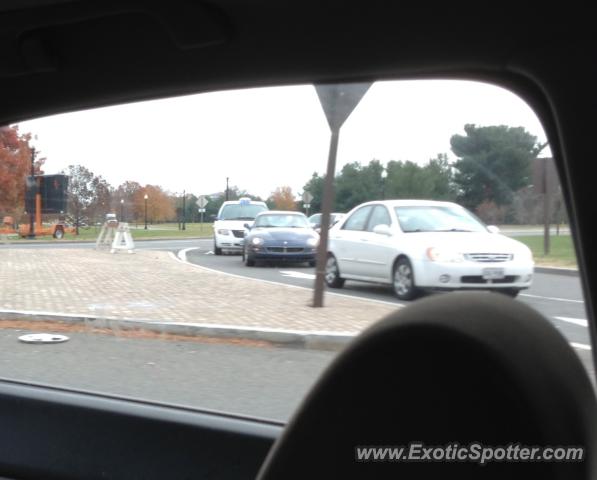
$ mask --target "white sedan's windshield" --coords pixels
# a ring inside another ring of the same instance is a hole
[[[303,228],[309,228],[310,226],[307,220],[304,216],[300,215],[266,214],[268,215],[262,215],[255,221],[255,227],[268,227]]]
[[[486,232],[486,227],[472,215],[464,209],[444,206],[406,206],[402,207],[395,207],[395,211],[399,221],[401,229],[406,233],[413,232]]]

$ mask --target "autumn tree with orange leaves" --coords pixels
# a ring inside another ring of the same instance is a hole
[[[292,211],[296,210],[296,204],[293,193],[291,187],[287,186],[283,186],[278,188],[271,194],[270,200],[276,210],[281,210]]]
[[[147,215],[149,223],[166,221],[175,219],[175,213],[174,201],[172,197],[160,187],[155,185],[147,185],[138,189],[133,196],[133,202],[134,218],[139,222],[144,221],[145,209],[145,195],[147,195]]]
[[[25,191],[26,177],[30,175],[32,150],[30,144],[31,134],[20,134],[17,126],[0,127],[0,215],[10,215],[18,219],[24,213],[25,205]],[[43,157],[35,160],[35,174],[41,174],[41,168],[45,160]]]

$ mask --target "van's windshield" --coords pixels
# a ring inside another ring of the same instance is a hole
[[[254,220],[258,213],[262,212],[267,210],[267,207],[257,204],[250,204],[246,205],[238,204],[230,204],[223,207],[221,212],[218,218],[220,220]]]

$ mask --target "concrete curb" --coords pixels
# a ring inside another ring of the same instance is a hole
[[[153,332],[196,337],[199,336],[224,339],[228,338],[264,341],[282,347],[337,351],[341,349],[351,341],[357,334],[356,332],[319,332],[224,325],[171,322],[167,323],[142,319],[120,319],[112,317],[88,316],[73,314],[56,314],[45,312],[37,312],[6,310],[0,310],[0,320],[50,321],[71,324],[83,324],[91,328],[107,328],[114,331],[125,330],[143,330]]]
[[[571,276],[578,277],[580,272],[576,269],[565,268],[555,267],[545,267],[535,266],[534,270],[536,274],[537,273],[550,274],[555,274],[567,276]]]

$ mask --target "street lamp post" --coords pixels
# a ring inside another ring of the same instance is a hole
[[[30,202],[30,206],[31,210],[29,213],[30,221],[29,231],[27,237],[31,239],[35,237],[35,224],[34,220],[36,212],[36,199],[38,191],[38,186],[37,182],[35,178],[35,154],[36,156],[35,148],[32,148],[31,151],[31,181],[30,187],[33,191],[31,198],[34,200]]]
[[[121,222],[124,222],[124,199],[122,199],[120,200],[121,208]]]
[[[186,190],[183,190],[182,207],[182,230],[186,230]]]
[[[225,200],[228,201],[229,199],[229,177],[226,177],[226,187]]]
[[[147,214],[147,207],[148,195],[146,194],[144,195],[145,209],[145,224],[144,229],[146,230],[148,229]]]
[[[382,183],[382,199],[385,200],[386,193],[385,193],[387,174],[388,176],[387,170],[388,169],[384,168],[381,173]]]

